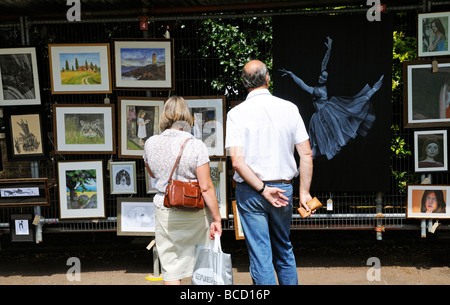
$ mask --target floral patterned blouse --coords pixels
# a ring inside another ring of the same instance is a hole
[[[197,181],[196,172],[196,168],[210,161],[206,145],[201,141],[193,137],[190,133],[183,131],[171,129],[166,129],[162,134],[152,136],[145,142],[143,159],[149,166],[156,179],[156,184],[155,186],[158,191],[154,198],[154,203],[157,208],[171,210],[163,206],[165,190],[170,173],[174,165],[182,145],[187,138],[192,138],[187,142],[177,167],[174,172],[172,179],[183,181]]]

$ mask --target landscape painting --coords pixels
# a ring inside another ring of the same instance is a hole
[[[160,48],[139,49],[131,48],[133,49],[123,48],[121,51],[121,80],[134,80],[138,81],[151,80],[166,80],[165,65],[166,60],[165,57],[165,50]]]
[[[60,208],[61,219],[66,218],[77,218],[100,217],[104,217],[105,213],[104,204],[103,165],[103,161],[82,161],[80,162],[59,162],[58,165]]]
[[[94,84],[101,84],[101,76],[100,55],[97,51],[97,53],[81,53],[77,54],[71,53],[64,53],[60,54],[61,80],[61,85],[78,85],[85,84],[83,85]]]
[[[59,45],[51,44],[49,47],[51,78],[52,78],[52,94],[73,93],[108,93],[112,92],[111,85],[110,69],[109,50],[109,44],[89,44]]]
[[[150,89],[166,90],[173,90],[173,44],[172,40],[154,40],[125,41],[121,40],[114,41],[115,69],[115,83],[116,89],[125,89],[130,88],[152,90]]]

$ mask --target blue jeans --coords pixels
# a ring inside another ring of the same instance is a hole
[[[279,285],[298,285],[298,279],[295,259],[292,246],[289,237],[293,206],[293,188],[291,184],[275,183],[267,183],[268,186],[274,186],[287,191],[283,194],[290,199],[288,206],[277,208],[271,204],[261,195],[245,182],[242,183],[237,183],[236,190],[237,205],[245,238],[246,244],[248,249],[250,262],[250,274],[255,285],[277,285],[275,273],[277,274]]]

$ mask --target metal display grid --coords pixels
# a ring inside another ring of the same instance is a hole
[[[0,139],[3,162],[3,170],[0,174],[1,179],[16,178],[49,177],[51,205],[47,207],[30,207],[0,208],[0,232],[9,230],[9,215],[13,213],[32,213],[41,215],[40,226],[44,232],[116,231],[116,199],[122,195],[110,195],[109,183],[105,183],[106,204],[106,218],[91,220],[59,220],[56,160],[76,160],[103,159],[105,166],[105,177],[109,182],[109,173],[106,168],[108,161],[118,161],[118,155],[60,155],[53,152],[52,104],[64,104],[102,103],[106,96],[113,103],[117,103],[117,96],[135,96],[168,97],[170,93],[185,96],[200,96],[223,95],[212,88],[210,84],[219,68],[219,58],[199,58],[196,51],[203,43],[197,32],[198,24],[201,20],[210,18],[241,25],[241,31],[246,31],[245,24],[238,21],[243,18],[269,18],[275,14],[268,11],[243,15],[205,14],[198,16],[181,16],[158,18],[152,18],[148,31],[140,31],[138,19],[123,18],[86,20],[80,22],[54,21],[35,21],[22,17],[18,23],[0,24],[0,46],[5,47],[36,46],[41,89],[42,105],[45,109],[49,133],[50,153],[48,160],[35,162],[7,162],[6,157],[6,144],[4,139]],[[48,43],[69,43],[110,42],[114,38],[162,38],[169,24],[171,37],[175,39],[175,92],[151,91],[115,91],[111,94],[73,94],[51,95],[48,48]],[[424,225],[417,220],[406,219],[406,194],[398,187],[396,178],[391,175],[391,191],[384,193],[337,192],[313,194],[326,206],[327,200],[331,198],[333,202],[333,211],[322,208],[312,217],[303,220],[296,211],[292,220],[292,229],[298,230],[343,229],[368,229],[380,232],[386,229],[415,229]],[[406,37],[416,37],[417,25],[417,14],[423,11],[423,6],[402,7],[390,8],[395,15],[394,22],[394,30],[403,32]],[[413,142],[411,129],[403,129],[403,109],[401,91],[392,104],[393,110],[393,124],[400,126],[397,135],[405,139],[408,144]],[[227,161],[228,219],[222,221],[224,229],[234,230],[232,203],[234,198],[231,163]],[[392,158],[391,167],[400,172],[414,172],[413,156],[402,158]],[[145,166],[141,159],[136,160],[138,192],[134,197],[145,197]],[[448,184],[448,173],[438,173],[430,176],[434,184]],[[330,14],[326,9],[312,11],[292,11],[278,14]],[[245,97],[243,91],[227,98],[227,111],[233,102],[241,100]],[[362,14],[366,11],[350,9],[339,11],[343,14]],[[449,10],[449,3],[442,3],[432,9]],[[450,227],[445,221],[441,221],[443,228]],[[268,44],[264,48],[270,49],[272,45]]]

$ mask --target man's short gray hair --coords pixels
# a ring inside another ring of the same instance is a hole
[[[244,68],[241,75],[244,87],[248,90],[248,89],[257,88],[266,85],[266,76],[269,74],[267,66],[264,63],[260,63],[262,64],[258,66],[258,68],[251,71],[247,71]]]

